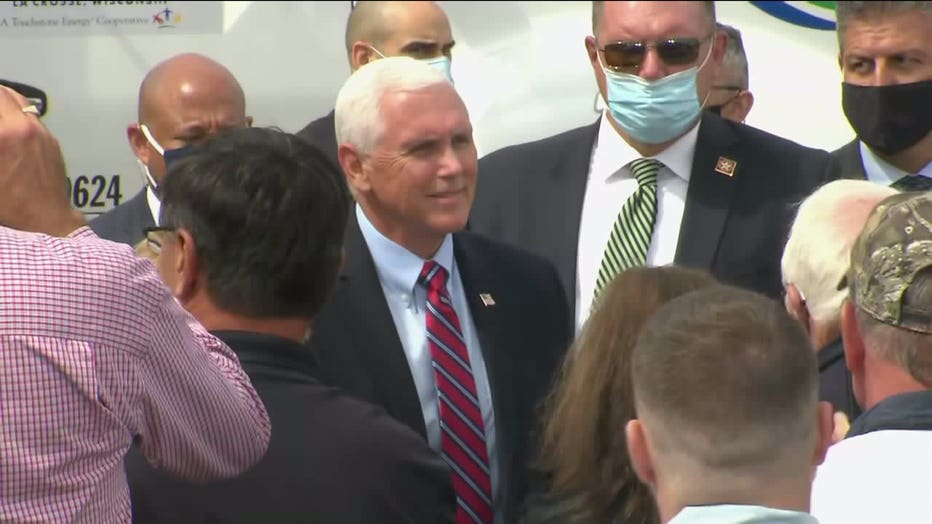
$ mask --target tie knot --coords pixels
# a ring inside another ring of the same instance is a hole
[[[900,191],[927,191],[932,189],[932,178],[916,174],[918,175],[907,175],[902,177],[891,185],[891,187]]]
[[[423,266],[418,278],[418,283],[424,286],[428,289],[443,289],[446,285],[448,274],[446,270],[438,263],[434,261],[426,261]]]
[[[631,162],[630,167],[633,175],[640,186],[651,185],[656,185],[657,181],[657,175],[662,164],[659,160],[645,158],[641,158]]]

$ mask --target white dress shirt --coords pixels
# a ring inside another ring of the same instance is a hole
[[[146,189],[147,195],[146,195],[148,206],[153,218],[154,224],[159,225],[160,205],[160,201],[150,186],[146,184]]]
[[[910,176],[911,174],[894,166],[878,156],[867,146],[861,141],[859,141],[859,148],[865,173],[869,181],[880,184],[889,185],[894,183],[904,176]],[[915,174],[917,174],[932,178],[932,162],[929,162]]]
[[[576,306],[577,332],[589,315],[599,269],[613,226],[624,203],[636,190],[638,185],[628,165],[642,156],[622,138],[612,126],[608,115],[603,111],[597,138],[593,148],[581,215],[577,257]],[[664,165],[658,173],[657,216],[647,257],[647,266],[670,265],[674,260],[699,127],[698,122],[693,128],[662,152],[653,157]]]
[[[721,505],[689,506],[682,509],[668,524],[820,524],[811,514],[799,512],[752,505],[720,504]]]
[[[439,417],[438,395],[426,333],[426,307],[427,293],[425,287],[417,285],[417,279],[426,261],[385,236],[375,228],[357,203],[356,214],[361,232],[372,256],[377,273],[409,365],[421,405],[430,447],[439,454],[441,450],[441,433]],[[498,509],[498,471],[495,424],[488,378],[476,328],[472,318],[454,256],[452,235],[448,234],[432,259],[448,271],[447,289],[463,331],[483,419],[489,460],[493,507],[496,512],[496,522],[502,522]]]

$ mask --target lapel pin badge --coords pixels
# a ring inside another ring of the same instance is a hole
[[[488,307],[495,306],[495,302],[491,294],[485,293],[480,293],[480,299],[484,306]]]
[[[733,176],[737,166],[737,161],[724,157],[719,157],[715,167],[715,171],[721,174],[731,177]]]

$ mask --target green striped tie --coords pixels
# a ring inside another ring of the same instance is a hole
[[[657,203],[657,178],[661,163],[657,160],[641,158],[632,162],[629,167],[638,183],[638,188],[624,204],[614,224],[599,270],[595,291],[596,299],[615,275],[631,267],[645,265],[656,217]]]

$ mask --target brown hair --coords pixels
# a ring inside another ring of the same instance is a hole
[[[537,463],[551,478],[553,494],[572,507],[562,509],[571,514],[573,522],[603,521],[619,515],[621,521],[633,524],[659,522],[649,489],[638,481],[630,465],[625,443],[624,426],[635,415],[630,373],[630,355],[640,330],[664,303],[687,292],[717,284],[712,276],[702,271],[669,266],[652,268],[634,268],[621,273],[606,287],[576,342],[566,358],[555,389],[546,402],[541,455]]]
[[[653,448],[658,455],[674,453],[701,467],[700,473],[685,468],[689,475],[718,473],[742,483],[798,473],[809,469],[817,433],[818,369],[816,358],[803,329],[776,301],[750,291],[723,285],[688,293],[665,304],[644,327],[631,354],[631,372],[636,410],[645,427],[650,422]],[[695,490],[705,489],[688,480],[683,483]],[[730,489],[718,483],[708,489]]]

